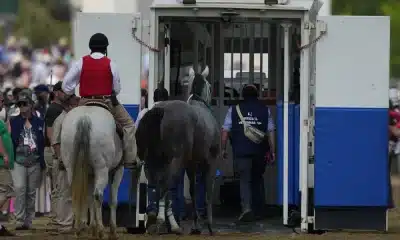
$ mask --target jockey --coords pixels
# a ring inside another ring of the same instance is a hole
[[[81,98],[80,105],[84,105],[89,102],[99,102],[107,105],[110,109],[117,124],[123,128],[124,167],[129,168],[134,168],[137,162],[136,159],[137,153],[135,135],[135,127],[134,122],[127,111],[118,101],[116,96],[120,91],[120,80],[116,64],[107,57],[107,48],[109,44],[107,37],[101,33],[96,33],[90,38],[89,47],[91,51],[90,55],[86,55],[73,64],[63,80],[62,90],[66,93],[67,97],[74,94],[76,86],[80,83],[79,94]]]

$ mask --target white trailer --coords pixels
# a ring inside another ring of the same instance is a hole
[[[256,77],[260,70],[254,70],[254,54],[268,53],[268,89],[262,89],[264,79],[260,81],[260,97],[268,101],[275,97],[283,102],[282,132],[282,154],[277,158],[283,164],[280,169],[282,177],[277,188],[282,188],[283,224],[287,225],[290,219],[291,205],[297,205],[301,213],[301,231],[308,231],[314,229],[341,229],[345,228],[387,230],[387,212],[389,184],[387,161],[387,120],[389,73],[390,18],[381,16],[317,16],[322,3],[317,0],[250,0],[246,1],[230,0],[154,0],[148,17],[137,12],[101,13],[78,13],[75,28],[76,57],[87,53],[87,43],[90,35],[96,32],[104,32],[110,39],[109,55],[121,67],[123,91],[121,97],[122,103],[138,106],[140,93],[139,88],[143,48],[147,48],[150,55],[148,91],[150,106],[152,102],[153,91],[161,81],[170,92],[174,92],[171,56],[173,40],[179,40],[182,48],[190,49],[184,57],[195,67],[208,65],[210,69],[210,81],[217,93],[213,106],[219,114],[219,121],[223,119],[227,103],[234,104],[241,99],[225,95],[226,87],[224,77],[224,56],[227,44],[236,54],[248,46],[248,53],[253,54],[250,61],[249,82],[256,83]],[[294,124],[300,129],[296,137],[290,134],[290,92],[293,88],[295,68],[299,73],[300,115]],[[298,203],[290,203],[290,197],[299,191],[301,196]],[[298,147],[290,148],[292,139],[297,137]],[[149,41],[142,41],[149,32]]]

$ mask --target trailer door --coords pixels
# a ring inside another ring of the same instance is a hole
[[[318,19],[326,23],[327,33],[316,44],[316,83],[315,144],[315,227],[319,229],[336,229],[341,228],[385,230],[387,226],[386,221],[386,212],[389,200],[388,131],[388,104],[390,45],[390,17],[372,16],[325,16]]]

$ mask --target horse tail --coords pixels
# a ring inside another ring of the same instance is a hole
[[[155,107],[145,113],[141,120],[136,132],[136,136],[138,152],[138,157],[142,160],[144,160],[145,156],[148,151],[157,150],[156,148],[158,147],[161,140],[161,126],[162,120],[164,116],[164,109],[162,108]]]
[[[88,210],[83,208],[87,203],[88,192],[89,176],[89,168],[90,146],[90,142],[91,122],[88,116],[82,116],[78,121],[76,127],[76,131],[74,139],[74,145],[72,173],[72,181],[71,185],[72,195],[72,205],[76,215],[76,219],[81,219],[81,213]]]

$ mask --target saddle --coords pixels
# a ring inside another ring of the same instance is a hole
[[[109,105],[103,102],[97,101],[89,101],[85,103],[84,102],[83,106],[93,106],[100,107],[105,109],[111,113],[111,109],[110,109]],[[116,122],[116,132],[120,139],[123,140],[123,129],[121,125]]]

